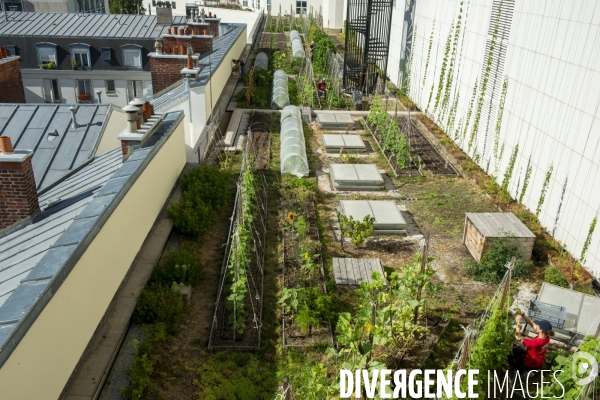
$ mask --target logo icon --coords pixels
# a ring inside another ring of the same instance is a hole
[[[591,354],[586,352],[581,351],[574,353],[572,361],[572,377],[575,384],[580,385],[585,385],[591,382],[598,376],[598,372],[599,368],[596,360]]]

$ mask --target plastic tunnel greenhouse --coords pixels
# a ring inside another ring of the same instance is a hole
[[[290,104],[289,98],[288,85],[288,77],[286,72],[282,70],[277,70],[274,74],[273,83],[273,87],[271,105],[272,109],[283,108]]]
[[[261,52],[257,54],[257,55],[254,62],[254,68],[256,71],[265,70],[268,68],[268,57],[266,53],[262,52]]]
[[[283,108],[281,116],[281,148],[280,152],[281,160],[281,174],[288,173],[300,177],[309,175],[309,168],[307,160],[305,142],[300,108],[292,105]]]
[[[300,35],[299,34],[296,30],[292,30],[290,33],[291,44],[292,46],[292,51],[293,57],[298,58],[305,58],[305,53]]]

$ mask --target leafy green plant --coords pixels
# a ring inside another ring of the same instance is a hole
[[[313,33],[312,40],[315,44],[312,61],[313,68],[316,75],[322,75],[326,74],[327,70],[328,52],[336,52],[336,48],[335,44],[328,34],[321,30],[318,30]]]
[[[427,52],[427,56],[425,65],[425,69],[422,82],[422,89],[424,88],[426,80],[430,59],[431,51],[433,43],[433,39],[435,28],[435,24],[436,20],[434,19],[430,36],[428,48]]]
[[[452,22],[447,38],[445,46],[444,55],[442,62],[437,91],[435,99],[434,107],[433,111],[434,115],[442,98],[442,94],[444,90],[444,81],[446,70],[448,66],[449,59],[452,46],[452,36],[454,28],[454,22]]]
[[[163,254],[161,261],[154,269],[150,282],[166,286],[170,285],[173,282],[182,283],[185,285],[197,286],[203,278],[204,274],[204,267],[201,265],[198,257],[189,246],[185,246],[171,250]]]
[[[493,60],[494,51],[497,39],[499,27],[499,20],[501,15],[502,5],[502,0],[501,0],[498,11],[498,15],[496,19],[494,28],[488,52],[488,57],[486,61],[485,69],[482,81],[479,98],[477,104],[474,121],[468,146],[469,153],[477,133],[482,110],[489,77],[491,71]]]
[[[181,200],[169,207],[169,214],[173,220],[174,225],[183,233],[195,237],[197,237],[213,226],[216,221],[216,212],[224,206],[227,196],[227,172],[211,167],[205,166],[201,166],[183,174],[180,185],[182,193]]]
[[[517,143],[514,149],[509,161],[509,164],[507,169],[505,172],[501,187],[504,192],[508,192],[508,186],[513,173],[517,155],[519,147]]]
[[[39,65],[41,69],[55,69],[56,67],[56,63],[52,61],[51,62],[43,63],[42,63]]]
[[[363,221],[354,220],[352,216],[346,216],[338,212],[338,216],[342,237],[349,237],[351,240],[354,246],[358,247],[362,245],[368,237],[373,233],[375,218],[369,215],[364,216]]]
[[[496,123],[495,128],[493,154],[496,159],[496,170],[497,168],[499,159],[498,155],[501,125],[505,103],[508,85],[508,78],[509,77],[505,76],[502,89],[498,110]]]
[[[545,198],[549,183],[552,175],[553,169],[553,165],[551,165],[548,171],[547,171],[540,195],[536,209],[535,215],[536,219],[539,219],[539,216],[541,212],[542,207],[545,201]]]
[[[580,357],[575,360],[573,354],[566,357],[563,355],[558,355],[555,360],[555,364],[552,368],[556,375],[555,376],[556,381],[549,387],[544,387],[544,391],[543,395],[547,398],[554,397],[554,398],[577,399],[581,394],[582,386],[575,383],[574,376],[576,376],[580,379],[586,378],[590,369],[581,365],[589,362]],[[590,353],[600,364],[600,354],[598,350],[600,347],[600,340],[596,339],[592,336],[587,336],[579,347],[579,351]]]
[[[519,255],[519,249],[517,245],[512,245],[507,237],[489,239],[489,247],[484,253],[479,263],[469,260],[463,273],[478,281],[499,283],[506,273],[506,263],[510,261],[514,255],[517,259],[512,274],[513,278],[521,278],[528,274],[532,262],[526,262],[521,259]]]
[[[562,270],[556,266],[551,266],[546,269],[544,276],[544,281],[551,283],[555,285],[568,288],[569,285]]]
[[[506,310],[496,308],[486,322],[484,322],[484,326],[471,350],[468,362],[468,369],[478,369],[483,379],[479,379],[479,383],[476,387],[476,391],[484,398],[487,394],[488,381],[487,383],[488,371],[502,370],[506,364],[506,358],[510,354],[514,337],[514,331],[512,328],[512,322],[509,318]]]
[[[470,121],[473,109],[474,102],[476,97],[478,86],[478,79],[476,79],[473,89],[472,95],[467,112],[467,114],[464,125],[464,129],[462,133],[461,143],[463,142],[466,136],[466,135]]]
[[[462,21],[463,1],[461,1],[460,6],[459,13],[455,27],[454,32],[454,36],[452,46],[452,53],[450,56],[448,71],[446,78],[444,93],[441,106],[442,110],[442,113],[444,113],[449,103],[452,87],[454,72],[454,68],[458,46],[458,43],[460,35]],[[452,129],[452,125],[449,123],[452,122],[453,123],[452,107],[451,107],[447,125],[449,127],[448,132]]]
[[[589,247],[590,243],[591,245],[592,236],[594,232],[597,222],[597,216],[595,216],[590,225],[586,239],[583,246],[582,251],[580,258],[580,263],[583,263],[585,260],[585,256]]]
[[[519,196],[519,203],[523,204],[523,199],[524,197],[529,184],[529,182],[532,170],[532,166],[531,166],[528,161],[528,165],[525,176],[522,190]]]
[[[187,306],[183,301],[180,293],[174,292],[170,287],[166,287],[156,284],[151,284],[143,289],[138,298],[134,315],[134,322],[142,324],[148,324],[163,323],[170,329],[174,328],[178,323],[186,310]]]

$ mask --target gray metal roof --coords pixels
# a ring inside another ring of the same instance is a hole
[[[466,213],[466,216],[474,225],[484,237],[507,237],[509,236],[519,238],[536,238],[535,234],[530,231],[513,213]]]
[[[161,36],[172,25],[156,25],[156,15],[91,14],[73,13],[51,13],[29,12],[8,12],[8,23],[1,17],[0,22],[0,35],[37,36],[45,37],[114,38],[155,38]],[[173,16],[173,25],[185,24],[185,16]]]
[[[144,147],[137,150],[123,163],[120,147],[94,159],[87,165],[62,180],[41,196],[42,211],[28,225],[15,227],[0,235],[0,368],[71,271],[103,225],[164,142],[164,138],[169,136],[183,119],[183,111],[163,114],[163,122]]]
[[[200,70],[198,81],[190,86],[200,85],[202,86],[206,84],[209,79],[224,60],[227,53],[241,34],[246,26],[246,24],[236,24],[232,23],[228,25],[229,29],[224,34],[213,41],[213,52],[202,55],[199,61]],[[230,59],[225,61],[230,62]]]
[[[100,138],[109,114],[110,105],[79,105],[76,115],[78,129],[71,129],[72,113],[68,110],[71,105],[57,104],[0,104],[0,135],[10,136],[15,149],[34,150],[32,161],[38,191],[44,190],[69,173],[80,167],[90,160],[96,143]],[[57,132],[58,136],[50,135]]]

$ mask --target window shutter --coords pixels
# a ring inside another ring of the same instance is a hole
[[[52,102],[52,87],[51,80],[47,79],[43,79],[43,88],[44,100],[47,102]]]

